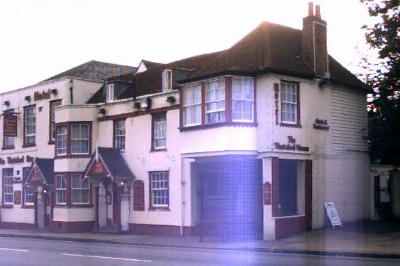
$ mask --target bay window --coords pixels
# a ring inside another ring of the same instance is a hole
[[[66,177],[63,175],[56,175],[55,178],[55,185],[56,195],[56,204],[61,205],[65,205],[67,202],[66,194],[67,190],[67,186]]]
[[[213,80],[206,83],[205,116],[206,120],[206,124],[216,123],[225,121],[225,79],[216,79],[218,80]]]
[[[234,77],[232,80],[232,120],[238,122],[254,122],[254,78],[238,78]]]
[[[90,154],[91,142],[91,122],[71,122],[69,123],[57,124],[56,128],[56,132],[55,151],[56,156],[87,156]]]
[[[188,88],[183,91],[183,125],[185,126],[189,126],[200,125],[201,123],[201,84],[194,86]]]
[[[24,133],[23,140],[24,146],[35,146],[36,142],[36,118],[35,105],[30,105],[32,106],[28,106],[24,107]]]
[[[288,124],[298,124],[298,100],[299,94],[298,83],[292,82],[282,81],[281,84],[280,94],[281,112],[281,123]]]
[[[71,200],[72,204],[89,204],[89,186],[88,179],[83,179],[82,175],[78,174],[72,174],[71,177]]]
[[[3,194],[3,203],[4,205],[8,205],[13,204],[14,199],[13,182],[13,168],[3,168],[2,170],[2,174]]]
[[[55,152],[56,150],[56,155],[63,155],[67,154],[67,145],[68,129],[66,125],[61,125],[56,127],[56,147]]]

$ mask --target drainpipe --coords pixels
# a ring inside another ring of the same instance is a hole
[[[186,206],[185,198],[185,194],[186,184],[184,176],[186,175],[185,159],[182,159],[181,164],[182,162],[181,169],[181,218],[180,235],[183,236],[184,236],[184,232],[185,216],[185,204]]]
[[[73,91],[73,81],[71,78],[70,82],[70,86],[69,88],[70,94],[70,104],[74,104]]]

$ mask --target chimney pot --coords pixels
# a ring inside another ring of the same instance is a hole
[[[313,2],[309,2],[308,7],[308,16],[314,16],[314,4]]]
[[[319,18],[321,18],[320,5],[316,5],[315,12],[315,16]]]

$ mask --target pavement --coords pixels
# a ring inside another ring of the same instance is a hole
[[[348,225],[339,229],[326,229],[303,233],[289,238],[273,241],[247,241],[233,242],[213,240],[200,241],[200,237],[172,237],[125,234],[85,233],[54,233],[29,230],[20,230],[0,229],[0,237],[27,238],[49,240],[57,240],[81,242],[93,242],[109,244],[130,245],[146,247],[159,247],[180,248],[210,250],[241,251],[247,251],[277,253],[305,254],[312,255],[384,258],[400,259],[400,223],[393,222],[391,223],[370,223],[363,225]]]

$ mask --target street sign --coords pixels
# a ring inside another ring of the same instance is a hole
[[[336,208],[334,202],[325,202],[324,204],[326,211],[327,215],[332,226],[332,227],[341,226],[342,226],[342,223]]]

